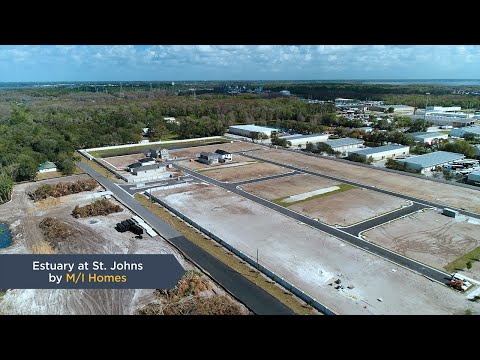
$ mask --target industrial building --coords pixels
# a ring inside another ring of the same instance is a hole
[[[323,141],[323,142],[331,147],[334,151],[345,152],[351,151],[351,150],[360,148],[363,144],[363,140],[359,139],[351,138],[341,138],[337,139],[329,140]]]
[[[375,111],[386,112],[391,108],[393,108],[393,114],[398,115],[405,115],[405,116],[414,114],[415,108],[411,106],[405,105],[370,105],[372,106],[368,106],[368,110]]]
[[[222,162],[232,161],[233,157],[232,158],[232,153],[226,151],[224,150],[218,149],[214,152],[219,155],[219,161]]]
[[[459,137],[463,137],[466,134],[474,134],[480,136],[480,125],[476,125],[474,126],[470,126],[457,129],[452,129],[450,133],[451,136]]]
[[[220,158],[220,154],[208,152],[201,152],[199,157],[198,160],[199,162],[204,163],[209,165],[218,163]]]
[[[318,142],[323,142],[328,140],[329,135],[327,134],[319,134],[303,135],[299,134],[301,135],[292,135],[282,136],[281,138],[286,140],[290,142],[292,147],[296,147],[299,145],[304,145],[308,143],[312,143],[314,144]]]
[[[410,157],[406,159],[402,160],[398,160],[399,163],[405,164],[409,168],[417,170],[424,173],[433,169],[438,166],[442,166],[464,158],[466,157],[462,154],[442,151],[437,151],[431,153]]]
[[[335,106],[338,107],[353,106],[361,104],[359,100],[344,98],[336,98],[335,101]]]
[[[469,182],[476,183],[480,184],[480,171],[476,171],[469,174],[467,178]]]
[[[255,124],[252,124],[248,125],[237,125],[229,126],[229,133],[233,134],[247,137],[251,137],[251,133],[254,132],[262,133],[270,137],[272,132],[280,132],[280,130],[275,128],[266,127],[254,125]]]
[[[446,107],[438,106],[431,106],[426,108],[426,110],[423,109],[417,110],[415,114],[412,118],[414,119],[424,119],[427,121],[432,123],[437,126],[443,126],[462,127],[470,125],[474,123],[476,117],[472,114],[468,114],[461,111],[461,107],[457,106]]]
[[[53,162],[47,161],[43,163],[38,167],[38,173],[54,172],[57,171],[57,167],[56,166]]]
[[[419,143],[431,145],[433,141],[444,139],[448,139],[448,134],[431,132],[417,132],[415,133],[407,134],[411,136],[412,136],[415,142],[419,142]]]
[[[388,145],[351,151],[353,153],[355,153],[364,157],[367,159],[371,157],[375,161],[381,160],[389,158],[394,158],[400,156],[404,156],[409,154],[409,146],[392,144]]]

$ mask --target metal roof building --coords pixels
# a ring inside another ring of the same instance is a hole
[[[468,175],[468,181],[479,183],[480,183],[480,171],[475,171],[477,172],[473,172]]]
[[[369,158],[370,156],[375,160],[380,160],[388,158],[393,158],[397,156],[403,156],[409,154],[409,146],[400,145],[394,144],[390,144],[392,145],[388,145],[351,151],[360,155],[365,156],[365,158]]]
[[[405,163],[407,167],[418,170],[423,173],[424,172],[432,169],[437,166],[441,166],[452,162],[458,160],[465,158],[463,154],[447,152],[443,151],[437,151],[432,153],[411,157],[407,159],[403,160],[398,160],[399,163]]]
[[[229,126],[229,133],[249,137],[251,132],[257,132],[266,134],[267,136],[271,136],[271,132],[275,131],[279,132],[280,130],[279,129],[261,126],[253,125],[255,124],[252,124],[248,125],[237,125]]]
[[[334,151],[347,152],[360,147],[363,145],[363,140],[358,139],[354,138],[338,138],[340,139],[336,139],[323,141],[324,143],[329,145]]]
[[[457,129],[452,129],[450,133],[451,136],[462,137],[466,134],[471,134],[480,135],[480,125],[473,125],[475,126],[470,126]]]
[[[420,142],[425,144],[431,144],[433,140],[438,139],[448,139],[448,134],[443,133],[431,132],[419,132],[415,133],[408,134],[412,136],[416,142]]]
[[[281,138],[291,142],[292,146],[296,146],[301,145],[308,143],[312,143],[323,142],[328,140],[328,134],[323,134],[317,133],[319,134],[301,135],[302,134],[296,135],[292,135],[282,136]]]

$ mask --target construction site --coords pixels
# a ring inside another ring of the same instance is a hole
[[[249,310],[226,292],[184,257],[161,237],[156,234],[152,236],[143,231],[143,237],[130,231],[120,232],[115,230],[116,225],[135,216],[132,212],[117,201],[106,191],[87,175],[80,175],[15,185],[11,202],[0,205],[0,219],[9,226],[12,236],[12,245],[0,249],[0,254],[163,254],[174,254],[187,273],[180,281],[176,288],[167,293],[152,290],[108,289],[87,289],[81,290],[9,289],[0,299],[0,314],[131,314],[152,312],[156,314],[209,313],[230,313],[249,314]],[[78,183],[87,183],[92,190],[69,193],[74,189],[82,190]]]

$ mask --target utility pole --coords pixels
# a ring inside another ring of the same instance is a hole
[[[258,251],[258,247],[257,249],[256,263],[257,265],[257,271],[259,271],[259,260],[258,257],[259,259]],[[258,277],[258,272],[257,275]]]

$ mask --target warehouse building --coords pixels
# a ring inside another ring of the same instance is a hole
[[[400,156],[404,156],[409,154],[409,146],[392,144],[388,145],[351,151],[353,153],[355,153],[364,157],[367,159],[371,157],[375,161],[381,160],[389,158],[394,158]]]
[[[402,160],[398,160],[399,163],[405,164],[409,168],[417,170],[424,173],[433,169],[438,166],[443,166],[466,157],[462,154],[442,151],[437,151],[431,153],[412,157]]]
[[[319,134],[303,135],[299,134],[301,135],[291,135],[283,136],[280,138],[290,141],[292,147],[298,147],[298,145],[305,145],[308,143],[312,143],[314,144],[318,142],[323,142],[328,140],[329,135],[327,134]]]
[[[280,130],[275,128],[266,127],[254,125],[255,124],[252,124],[248,125],[237,125],[229,126],[229,133],[233,134],[247,137],[251,137],[251,133],[254,132],[262,133],[270,137],[272,132],[280,132]]]
[[[452,129],[450,133],[451,136],[459,137],[463,137],[466,134],[474,134],[480,136],[480,125],[473,125],[475,126],[470,126],[457,129]]]
[[[432,132],[418,132],[409,134],[408,135],[412,136],[415,142],[419,142],[419,143],[431,145],[433,143],[432,142],[443,139],[448,139],[448,134]]]
[[[334,151],[338,151],[343,153],[357,149],[363,146],[363,140],[359,139],[351,138],[340,138],[338,139],[329,140],[323,141],[323,142],[331,147]]]
[[[375,111],[386,112],[391,108],[393,108],[393,114],[398,115],[413,115],[414,113],[415,108],[411,106],[405,105],[371,105],[373,106],[368,106],[368,110]]]
[[[467,178],[468,180],[468,182],[479,184],[480,184],[480,171],[476,171],[469,174]]]

